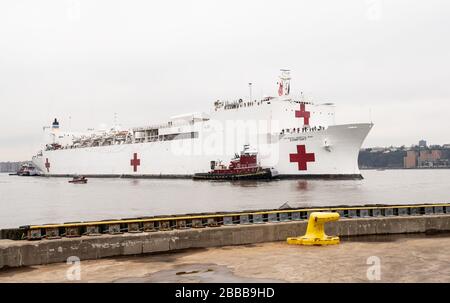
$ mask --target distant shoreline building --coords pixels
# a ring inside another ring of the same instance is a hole
[[[441,146],[434,146],[428,147],[425,140],[420,140],[418,146],[414,146],[409,150],[404,158],[404,168],[408,169],[417,168],[450,168],[449,161],[449,149],[450,145],[448,144]]]
[[[408,151],[406,156],[404,158],[404,168],[437,168],[447,167],[450,168],[449,163],[449,159],[443,158],[443,150],[439,149],[433,149],[429,150],[412,150]]]
[[[428,146],[426,140],[420,140],[419,145],[414,145],[408,148],[404,146],[400,147],[378,147],[362,149],[359,154],[358,162],[361,169],[416,169],[439,168],[450,168],[450,144],[446,144],[441,146],[437,145]]]
[[[412,150],[411,151],[407,151],[407,153],[405,157],[404,158],[404,168],[416,168],[417,166],[417,152]]]
[[[23,163],[26,163],[24,162],[0,162],[0,173],[6,173],[17,172]]]
[[[419,147],[423,147],[426,148],[427,146],[427,141],[422,139],[423,140],[420,140],[418,145]]]

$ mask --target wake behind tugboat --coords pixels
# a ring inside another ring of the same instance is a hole
[[[211,171],[207,173],[200,173],[194,174],[193,179],[196,180],[247,180],[270,179],[276,176],[277,174],[276,170],[269,168],[263,168],[259,163],[257,157],[257,151],[250,149],[250,145],[244,145],[244,150],[239,154],[241,155],[236,154],[234,160],[233,158],[228,166],[223,165],[221,161],[211,161]]]

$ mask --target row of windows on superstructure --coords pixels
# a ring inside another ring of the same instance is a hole
[[[81,145],[70,145],[62,146],[59,144],[47,144],[45,150],[74,149],[79,148],[96,147],[116,145],[138,143],[150,142],[165,141],[177,140],[186,139],[194,139],[199,137],[198,132],[188,132],[186,133],[180,133],[174,134],[160,135],[156,137],[150,137],[146,140],[145,138],[137,139],[133,142],[132,140],[120,141],[104,141],[102,142],[97,140],[89,142],[87,142],[91,144]]]
[[[169,141],[173,140],[190,139],[194,139],[199,137],[199,133],[197,132],[188,132],[184,133],[178,133],[162,135],[139,138],[140,139],[135,139],[135,143],[153,142],[160,141]]]

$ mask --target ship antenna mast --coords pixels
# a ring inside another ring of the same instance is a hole
[[[252,99],[252,83],[250,83],[252,82],[248,83],[249,87],[249,100],[251,103]]]

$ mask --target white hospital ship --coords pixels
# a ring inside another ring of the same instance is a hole
[[[113,128],[109,130],[93,131],[78,133],[64,132],[56,118],[51,127],[45,128],[46,140],[43,150],[33,157],[33,163],[47,176],[67,176],[76,175],[110,177],[159,177],[163,178],[190,177],[197,173],[208,172],[216,161],[229,161],[246,145],[257,151],[259,164],[270,169],[281,178],[361,178],[357,160],[360,147],[373,125],[371,123],[335,124],[335,107],[332,103],[318,104],[305,101],[302,95],[296,96],[290,94],[290,74],[288,70],[282,70],[277,86],[277,96],[256,100],[249,98],[232,101],[215,101],[209,113],[192,113],[172,117],[164,123],[127,129]]]

